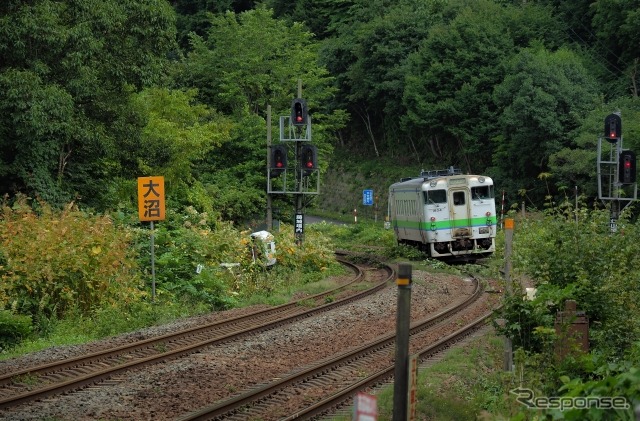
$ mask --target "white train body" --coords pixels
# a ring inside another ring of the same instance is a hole
[[[448,259],[462,258],[472,260],[490,255],[495,251],[495,238],[497,225],[493,179],[479,175],[463,175],[460,170],[452,169],[423,172],[421,177],[405,180],[389,186],[389,212],[391,227],[394,231],[398,243],[416,246],[435,258]]]

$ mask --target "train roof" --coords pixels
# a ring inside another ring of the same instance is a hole
[[[391,186],[401,184],[412,185],[421,184],[428,181],[438,178],[454,176],[462,175],[466,177],[480,177],[491,178],[484,176],[467,174],[463,174],[461,170],[457,168],[451,167],[447,169],[434,170],[426,171],[421,171],[420,176],[416,177],[411,177],[403,178],[398,182],[393,184]]]
[[[410,177],[402,178],[400,182],[402,182],[421,179],[425,181],[435,178],[444,177],[444,176],[461,175],[462,171],[460,169],[452,167],[445,169],[434,170],[426,171],[422,170],[419,177]]]

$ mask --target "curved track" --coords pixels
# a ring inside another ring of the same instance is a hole
[[[180,418],[181,421],[228,420],[244,420],[251,419],[272,420],[311,419],[334,409],[350,401],[357,391],[367,389],[394,376],[393,351],[395,344],[395,332],[381,337],[359,348],[347,352],[269,384],[257,388]],[[447,348],[484,324],[491,313],[486,311],[480,318],[472,316],[465,318],[464,313],[478,302],[483,293],[479,283],[475,279],[475,290],[472,295],[436,315],[415,323],[411,328],[412,353],[418,353],[422,359]],[[462,319],[465,327],[444,338],[433,339],[438,336],[436,332],[445,323],[460,324]]]
[[[0,376],[0,410],[20,404],[77,389],[105,380],[119,373],[146,365],[179,357],[197,351],[201,348],[231,340],[247,334],[264,331],[318,314],[349,303],[374,293],[387,286],[396,273],[389,265],[383,268],[386,274],[382,281],[365,290],[353,293],[345,298],[328,303],[337,294],[349,290],[355,283],[364,282],[364,273],[360,267],[345,260],[338,258],[340,262],[350,267],[355,272],[352,280],[334,289],[300,300],[235,318],[149,339],[91,354],[41,366],[27,368]]]

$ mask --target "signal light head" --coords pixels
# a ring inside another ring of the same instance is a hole
[[[270,163],[271,169],[270,173],[272,177],[277,177],[281,175],[286,169],[287,165],[287,156],[288,150],[286,145],[275,145],[271,146],[271,150]]]
[[[291,108],[291,123],[295,126],[301,126],[307,124],[308,116],[307,106],[305,100],[301,98],[297,98],[293,100]]]
[[[634,152],[629,150],[621,152],[619,156],[619,174],[618,181],[623,184],[634,184],[636,181],[636,156]]]
[[[605,119],[605,127],[604,134],[608,142],[615,143],[621,138],[621,130],[622,126],[621,121],[621,117],[617,114],[609,114]]]
[[[303,145],[300,151],[300,155],[299,160],[302,171],[302,176],[307,176],[311,175],[313,171],[317,168],[317,150],[315,146],[311,145]]]
[[[303,113],[302,104],[298,102],[297,101],[294,105],[295,121],[297,123],[301,123],[305,120],[303,118]]]

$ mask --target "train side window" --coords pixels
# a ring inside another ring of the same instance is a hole
[[[464,192],[460,191],[453,193],[453,198],[454,206],[458,206],[466,204],[465,203],[465,196]]]
[[[472,193],[472,199],[474,200],[489,199],[493,198],[493,192],[491,188],[491,186],[480,186],[478,187],[472,187],[471,191]]]
[[[424,192],[424,196],[425,204],[432,204],[447,203],[446,192],[443,188],[439,190],[432,190]]]

